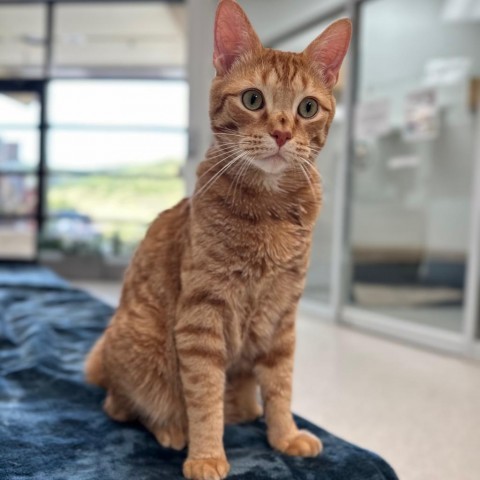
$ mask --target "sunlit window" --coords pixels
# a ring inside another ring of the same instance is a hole
[[[49,91],[49,125],[47,149],[48,182],[47,204],[48,220],[42,240],[43,251],[84,252],[96,253],[106,256],[128,256],[143,236],[146,227],[158,213],[179,201],[184,196],[184,183],[181,177],[183,164],[187,153],[187,84],[181,81],[66,81],[52,81]]]

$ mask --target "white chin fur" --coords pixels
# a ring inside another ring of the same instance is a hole
[[[274,156],[267,158],[259,160],[255,159],[251,162],[257,167],[266,173],[275,175],[282,173],[286,169],[288,165],[286,160],[281,157],[274,155]]]

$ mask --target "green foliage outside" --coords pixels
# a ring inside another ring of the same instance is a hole
[[[70,211],[89,216],[101,232],[104,240],[112,241],[113,250],[130,250],[143,236],[146,226],[162,211],[174,205],[185,196],[184,182],[180,175],[180,164],[177,160],[159,163],[121,168],[112,173],[85,175],[73,175],[51,176],[48,192],[48,202],[49,214],[54,214],[63,211]]]

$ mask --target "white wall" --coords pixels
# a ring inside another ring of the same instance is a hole
[[[321,18],[327,12],[332,9],[345,5],[346,0],[238,0],[238,2],[245,10],[261,39],[264,43],[269,43],[283,33],[288,32],[317,18]]]

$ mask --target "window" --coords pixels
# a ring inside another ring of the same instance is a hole
[[[42,241],[43,251],[88,252],[110,257],[128,257],[144,234],[147,226],[159,212],[174,205],[185,195],[182,171],[187,152],[187,84],[181,81],[57,80],[52,82],[49,91],[49,128],[47,146],[48,181],[47,196],[47,222]]]

